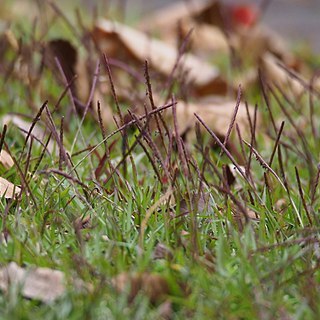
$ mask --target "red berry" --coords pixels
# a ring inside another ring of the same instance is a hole
[[[232,19],[234,24],[236,25],[240,25],[249,27],[254,25],[257,21],[258,17],[258,13],[256,9],[256,8],[253,7],[248,5],[236,5],[232,7]]]

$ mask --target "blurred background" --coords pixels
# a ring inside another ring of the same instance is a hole
[[[258,5],[263,2],[266,8],[263,21],[280,34],[294,44],[307,43],[316,52],[320,54],[320,0],[271,0],[267,1],[251,0],[225,0],[221,2],[236,3],[252,3]],[[160,8],[171,3],[178,2],[174,0],[122,0],[126,5],[129,12],[135,12],[145,14],[149,12]],[[113,1],[114,3],[122,1],[121,0]]]
[[[253,4],[258,6],[263,3],[266,8],[264,12],[263,21],[287,40],[294,45],[296,44],[303,45],[307,44],[315,53],[320,54],[320,0],[221,0],[221,3]],[[168,5],[177,2],[192,2],[196,3],[203,0],[51,0],[71,13],[71,7],[80,6],[87,12],[89,17],[96,6],[100,9],[98,13],[101,17],[107,15],[108,8],[112,7],[118,7],[125,8],[126,18],[135,21],[144,17],[149,13]],[[6,7],[13,7],[13,13],[30,17],[38,11],[29,5],[37,3],[42,8],[48,0],[0,0],[0,24],[2,19],[6,14]]]

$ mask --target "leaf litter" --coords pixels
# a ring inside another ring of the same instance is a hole
[[[23,296],[30,299],[36,299],[44,302],[49,303],[63,296],[66,291],[64,274],[60,271],[54,270],[47,268],[39,268],[41,267],[27,269],[19,267],[16,263],[12,262],[0,269],[0,288],[7,293],[13,285],[18,288]]]
[[[5,150],[1,150],[0,155],[0,162],[4,167],[5,169],[9,169],[14,166],[14,162],[10,154]]]
[[[258,70],[261,69],[268,83],[275,83],[284,90],[289,88],[297,96],[304,94],[306,79],[310,75],[299,67],[299,63],[283,41],[267,28],[261,28],[257,23],[259,13],[252,8],[240,7],[228,7],[216,2],[192,10],[180,7],[166,9],[165,20],[160,12],[158,17],[151,17],[152,23],[143,22],[140,30],[109,20],[100,20],[95,26],[91,33],[101,52],[97,53],[96,58],[101,53],[106,54],[112,65],[112,81],[117,84],[113,98],[119,98],[122,103],[132,104],[132,94],[129,80],[123,85],[118,81],[117,72],[120,68],[128,75],[144,80],[140,72],[129,68],[130,64],[140,67],[147,60],[150,64],[152,75],[158,74],[165,79],[182,77],[191,96],[184,96],[179,91],[176,103],[176,115],[170,110],[163,111],[161,115],[170,126],[172,134],[176,122],[176,132],[180,135],[187,131],[192,131],[198,122],[194,114],[203,119],[216,135],[229,138],[228,132],[232,131],[231,139],[235,140],[235,128],[244,136],[254,136],[251,120],[255,118],[255,126],[260,127],[262,121],[259,111],[241,100],[236,116],[234,112],[237,105],[235,98],[235,88],[239,85],[224,78],[217,67],[197,56],[214,52],[226,52],[231,55],[235,50],[239,58],[250,57],[253,65],[248,83],[249,89],[258,79]],[[13,263],[0,269],[0,288],[7,292],[11,284],[19,286],[24,297],[49,303],[62,296],[66,291],[63,272],[46,268],[38,268],[24,269]],[[83,61],[75,48],[66,39],[54,39],[45,44],[48,52],[46,67],[53,70],[62,84],[66,80],[75,103],[81,110],[89,96],[89,80],[87,74],[79,74],[80,66]],[[168,281],[159,274],[145,272],[141,273],[121,273],[112,279],[113,286],[120,293],[126,292],[131,303],[139,293],[145,294],[152,303],[163,305],[164,312],[170,315],[172,311],[169,299],[170,289]],[[122,116],[120,111],[116,116],[112,111],[107,96],[111,96],[111,90],[106,89],[106,76],[100,72],[97,87],[93,89],[95,98],[87,103],[91,110],[97,97],[103,102],[104,110],[101,122],[108,125],[115,119],[119,121]],[[141,100],[144,107],[135,106],[131,109],[149,120],[148,107],[156,108],[168,102],[162,95],[154,96],[149,106],[143,96]],[[21,189],[0,177],[0,195],[6,198],[12,198],[20,193]],[[32,124],[15,115],[10,115],[2,118],[3,123],[12,123],[27,135]],[[230,189],[237,187],[239,171],[231,164],[226,167],[226,187]],[[173,254],[170,248],[158,243],[154,251],[154,259],[173,260]],[[31,134],[41,142],[48,132],[38,123]],[[236,222],[242,225],[246,222],[242,212],[236,204],[231,209]],[[166,25],[159,29],[162,40],[145,33],[149,26],[158,28],[164,20]],[[13,164],[11,157],[2,150],[0,156],[0,162],[8,170]],[[215,257],[208,253],[202,257],[209,270],[214,270]],[[232,23],[229,36],[226,34],[223,13],[232,14]],[[8,32],[6,38],[13,49],[18,53],[20,44]],[[80,229],[87,228],[91,222],[89,217],[75,221],[76,227]],[[254,211],[244,207],[247,219],[258,221],[260,216]],[[190,44],[185,42],[183,50],[175,47],[175,40],[187,39],[190,35]],[[194,200],[186,198],[180,205],[184,214],[190,214],[187,202]],[[180,146],[180,158],[187,157],[186,145]],[[197,209],[201,210],[206,207],[201,197]],[[53,153],[56,147],[50,140],[48,150]],[[61,79],[62,74],[57,71],[57,65],[61,67],[66,79]],[[158,206],[158,202],[150,211],[150,216],[155,213]],[[297,71],[297,77],[293,78],[288,70]],[[184,236],[191,236],[193,232],[185,231]],[[127,129],[126,124],[120,123],[125,127],[117,132],[122,132]],[[141,135],[147,138],[147,133],[141,129]],[[189,141],[195,142],[195,133]],[[155,154],[156,146],[150,144]],[[167,164],[170,160],[169,156],[163,163]],[[166,39],[167,34],[176,36]],[[136,117],[129,121],[139,122]],[[167,19],[170,12],[173,18]],[[147,227],[146,220],[143,233]],[[77,75],[81,79],[74,80]],[[206,129],[202,126],[202,134]],[[276,202],[275,209],[280,205]],[[177,28],[182,34],[177,34]],[[244,166],[240,172],[245,172]],[[191,28],[196,29],[190,33]]]
[[[17,186],[5,179],[1,177],[0,178],[0,195],[1,199],[3,197],[7,199],[11,199],[14,198],[20,194],[21,190],[21,188]]]

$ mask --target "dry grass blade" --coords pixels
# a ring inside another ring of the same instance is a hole
[[[299,194],[304,208],[310,225],[311,226],[313,225],[312,220],[310,215],[309,210],[306,203],[302,188],[301,183],[301,182],[298,169],[295,167],[296,178],[298,185]]]
[[[318,164],[317,169],[317,173],[314,181],[312,185],[310,198],[311,200],[311,207],[312,207],[316,199],[316,192],[319,184],[320,176],[320,164]]]
[[[230,137],[231,132],[235,123],[235,122],[240,105],[242,94],[241,86],[239,84],[237,99],[236,104],[233,115],[232,114],[232,119],[231,121],[227,132],[223,143],[225,147],[226,146],[227,146],[228,141]]]
[[[291,196],[290,191],[286,177],[282,159],[282,154],[280,146],[278,148],[278,160],[281,173],[283,181],[283,185],[286,191],[290,202],[294,210],[298,220],[298,223],[303,227],[304,227],[304,223],[303,222],[300,214]]]
[[[11,123],[20,129],[23,134],[26,138],[31,135],[38,142],[43,146],[44,146],[43,142],[45,135],[46,137],[46,132],[38,123],[34,126],[32,130],[31,129],[32,123],[28,122],[24,120],[20,117],[16,115],[12,115],[8,114],[2,118],[2,122],[8,125]],[[58,154],[58,150],[56,150],[54,142],[50,140],[47,145],[46,148],[46,152],[47,150],[50,154],[54,153]]]
[[[251,135],[251,146],[255,145],[256,143],[256,135],[257,117],[257,105],[255,105],[255,108],[253,122],[251,121],[248,107],[248,105],[246,102],[246,108],[249,121],[251,125],[250,127]],[[245,171],[248,175],[249,176],[251,176],[250,168],[251,164],[252,156],[252,150],[254,149],[250,149],[249,160],[248,158],[247,165]]]
[[[255,155],[256,159],[264,169],[270,171],[279,182],[284,189],[286,190],[285,184],[283,182],[277,174],[269,165],[262,157],[255,148],[253,148],[251,144],[244,140],[243,141],[250,149],[253,153]]]
[[[8,125],[4,124],[3,129],[1,134],[0,145],[0,153],[2,150],[3,146],[5,137],[7,130],[7,126]]]
[[[167,104],[162,106],[149,112],[149,113],[138,118],[130,121],[117,129],[111,133],[107,136],[87,153],[83,158],[78,161],[78,163],[73,166],[72,167],[67,174],[68,176],[80,166],[83,161],[87,158],[98,149],[98,148],[112,137],[118,133],[121,132],[131,126],[138,123],[138,122],[155,114],[170,108],[173,106],[173,103],[169,103]],[[65,178],[64,178],[60,180],[60,181],[52,192],[48,199],[54,194],[55,190],[57,190],[63,182]]]
[[[21,153],[22,155],[25,148],[31,133],[34,128],[36,124],[40,119],[40,117],[43,111],[46,107],[48,103],[46,100],[40,108],[37,114],[33,120],[26,137],[24,145]]]
[[[169,199],[173,192],[173,190],[171,186],[169,186],[169,187],[164,195],[161,196],[158,201],[155,202],[148,210],[141,224],[140,229],[140,247],[143,248],[144,240],[145,228],[146,230],[147,224],[148,222],[153,213],[157,210],[159,206]]]
[[[112,95],[116,105],[116,109],[119,117],[120,119],[120,124],[122,125],[124,124],[124,120],[123,117],[119,103],[118,98],[116,93],[114,84],[111,71],[110,66],[107,55],[105,54],[103,54],[106,67],[109,80],[111,88]],[[117,126],[119,127],[118,124]]]
[[[270,158],[269,162],[269,166],[271,167],[276,151],[279,144],[282,132],[284,128],[285,122],[286,121],[282,121],[279,131],[277,135],[276,141],[271,155]]]
[[[228,157],[238,170],[241,175],[249,184],[250,186],[250,183],[241,167],[239,166],[234,158],[217,136],[206,124],[196,113],[194,115],[198,120],[205,128],[210,134],[214,139],[217,144],[218,144]]]

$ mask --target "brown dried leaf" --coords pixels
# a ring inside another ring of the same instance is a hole
[[[140,24],[140,29],[147,31],[154,31],[159,32],[162,34],[175,31],[178,22],[183,22],[191,19],[195,21],[199,24],[209,24],[223,29],[227,26],[232,28],[233,18],[233,13],[235,6],[221,3],[223,2],[212,0],[214,1],[195,1],[191,3],[181,1],[167,6],[144,19]]]
[[[254,63],[256,63],[262,58],[265,53],[271,53],[276,56],[285,64],[289,66],[292,66],[296,64],[296,59],[290,51],[284,39],[279,36],[279,35],[268,28],[263,26],[257,26],[248,31],[249,30],[241,29],[237,30],[237,32],[233,34],[231,38],[231,42],[232,46],[236,49],[238,54],[245,60],[247,61],[248,59]]]
[[[18,40],[12,31],[12,30],[9,29],[5,31],[4,36],[6,38],[7,42],[12,49],[16,52],[18,52],[19,48],[19,44]]]
[[[228,164],[230,165],[225,165],[225,173],[223,174],[227,175],[224,177],[227,178],[227,181],[230,187],[233,183],[235,183],[235,188],[239,189],[241,188],[241,184],[238,182],[241,180],[243,180],[243,177],[239,171],[233,164]],[[245,172],[245,167],[240,165],[239,167],[240,167],[243,172]]]
[[[280,60],[271,54],[267,53],[262,57],[262,69],[267,80],[270,84],[275,84],[285,91],[289,90],[294,96],[298,97],[305,92],[305,88],[299,81],[288,74],[288,72],[279,66]]]
[[[87,68],[87,61],[79,53],[76,47],[68,40],[60,38],[49,41],[46,45],[44,57],[44,61],[48,68],[52,70],[53,73],[61,84],[64,86],[71,82],[70,89],[73,96],[83,103],[86,103],[89,96],[90,86],[89,88],[90,79]],[[80,106],[75,99],[75,104],[79,113],[83,112]],[[56,58],[63,71],[64,75],[63,76],[58,68]]]
[[[4,167],[6,169],[10,169],[13,165],[14,167],[14,162],[12,158],[8,152],[4,150],[1,150],[0,157],[0,162]]]
[[[177,28],[178,24],[183,37],[192,29],[195,29],[191,38],[193,45],[193,50],[211,53],[221,49],[225,52],[229,52],[229,45],[236,51],[238,55],[247,61],[258,62],[265,52],[270,52],[276,56],[287,65],[291,67],[295,66],[297,63],[296,59],[288,48],[284,39],[280,37],[277,33],[262,25],[256,23],[260,14],[258,8],[254,5],[236,4],[228,4],[217,1],[187,3],[182,2],[168,6],[143,20],[139,27],[146,31],[154,31],[161,35],[162,38],[174,43],[178,37]],[[228,31],[228,38],[230,45],[225,36],[226,28]]]
[[[74,224],[75,228],[78,230],[84,229],[88,229],[90,228],[92,223],[91,221],[91,217],[88,215],[89,216],[80,217],[75,219]]]
[[[180,215],[186,215],[191,213],[190,210],[192,209],[199,213],[209,209],[210,207],[209,198],[209,194],[205,194],[201,193],[202,194],[193,194],[191,200],[186,199],[182,199],[179,206],[180,208]],[[193,206],[192,207],[192,208],[189,207]]]
[[[230,125],[236,104],[236,101],[212,99],[204,101],[200,101],[196,104],[181,102],[177,103],[177,117],[179,129],[180,132],[186,132],[188,128],[194,128],[196,121],[194,114],[195,113],[202,118],[211,129],[217,134],[224,137]],[[238,124],[240,130],[243,137],[245,137],[249,135],[250,128],[244,103],[241,103],[237,115],[235,123]],[[254,108],[249,106],[249,114],[253,120]],[[163,113],[170,119],[172,112],[166,111]],[[259,115],[257,122],[258,124],[260,121]]]
[[[69,83],[74,76],[78,57],[77,51],[73,45],[68,41],[64,39],[55,39],[48,42],[46,49],[45,54],[46,63],[51,66],[52,69],[57,70],[57,66],[55,60],[57,58],[64,72],[66,78]],[[72,85],[71,87],[72,91],[73,89]]]
[[[46,303],[49,303],[60,297],[65,293],[64,274],[60,271],[54,270],[47,268],[33,268],[29,270],[19,267],[16,263],[12,262],[0,269],[0,288],[5,291],[9,290],[10,286],[18,286],[21,290],[23,296],[30,299],[37,299]]]
[[[142,64],[147,59],[154,70],[167,77],[168,77],[174,68],[179,54],[177,49],[159,40],[150,37],[139,31],[122,24],[113,22],[106,20],[100,20],[97,24],[93,34],[96,42],[102,51],[106,53],[108,57],[113,57],[119,59],[124,59],[127,61],[131,59],[138,61]],[[202,93],[203,92],[214,94],[214,93],[225,94],[227,90],[227,86],[225,81],[220,76],[218,69],[211,65],[199,59],[195,56],[191,54],[184,54],[179,64],[187,71],[186,80],[192,84],[196,92]]]
[[[155,248],[153,254],[153,259],[161,259],[172,260],[173,258],[173,254],[172,249],[161,243],[158,243]]]
[[[230,165],[223,165],[223,175],[226,182],[228,186],[229,187],[230,187],[234,184],[236,180],[235,176],[232,171]]]
[[[233,212],[233,216],[234,220],[237,225],[240,232],[242,232],[246,223],[246,219],[243,213],[244,212],[240,212],[236,209],[234,209]],[[251,221],[256,221],[256,222],[260,220],[260,218],[254,211],[250,210],[246,210],[248,218]]]
[[[67,83],[71,83],[70,88],[72,95],[82,102],[85,103],[89,95],[89,78],[87,74],[86,65],[84,60],[80,57],[77,49],[67,40],[58,38],[50,41],[47,43],[44,57],[46,65],[52,70],[56,77],[65,87]],[[62,76],[58,68],[56,58],[63,71],[64,76]],[[75,103],[78,112],[82,112],[81,106],[78,105],[76,100]],[[74,79],[76,75],[78,77]]]
[[[260,218],[259,216],[255,211],[251,210],[247,210],[247,212],[249,219],[256,220],[256,221],[261,219]]]
[[[20,129],[22,134],[26,136],[32,124],[31,123],[24,120],[20,117],[16,115],[7,115],[2,118],[2,122],[3,126],[5,124],[10,125],[10,123],[14,125]],[[31,133],[32,137],[33,136],[40,141],[44,143],[45,143],[45,139],[47,135],[46,132],[38,122],[33,129]],[[55,148],[55,143],[51,140],[48,145],[47,150],[51,153],[56,152],[57,154],[59,149]]]
[[[279,199],[275,202],[274,206],[274,210],[277,212],[281,213],[281,214],[288,208],[288,204],[286,199],[282,198],[280,199]]]
[[[181,22],[180,26],[181,26],[182,35],[185,37],[192,28],[193,30],[191,37],[191,42],[193,51],[201,53],[205,52],[211,55],[214,53],[229,53],[230,49],[227,38],[221,29],[215,26],[207,24],[196,24],[194,21],[185,19],[185,20]]]
[[[138,294],[142,292],[149,298],[151,303],[158,304],[156,303],[161,303],[170,292],[168,283],[163,277],[157,274],[153,274],[146,272],[142,273],[137,273],[133,274],[127,273],[122,273],[117,276],[113,278],[112,282],[115,288],[119,293],[126,292],[128,293],[128,299],[131,303]]]
[[[198,52],[206,52],[210,54],[214,52],[229,52],[229,47],[225,35],[222,30],[221,4],[215,1],[210,3],[198,1],[193,3],[179,2],[169,5],[149,16],[140,23],[141,30],[150,32],[154,32],[160,36],[165,41],[169,43],[176,44],[178,38],[184,37],[192,30],[191,38],[192,50]]]
[[[7,199],[9,199],[13,198],[18,195],[21,191],[21,188],[17,186],[5,179],[1,177],[0,178],[0,195],[1,199],[3,197]]]
[[[172,302],[168,300],[164,302],[158,307],[157,312],[161,320],[168,320],[172,319],[173,313]]]

